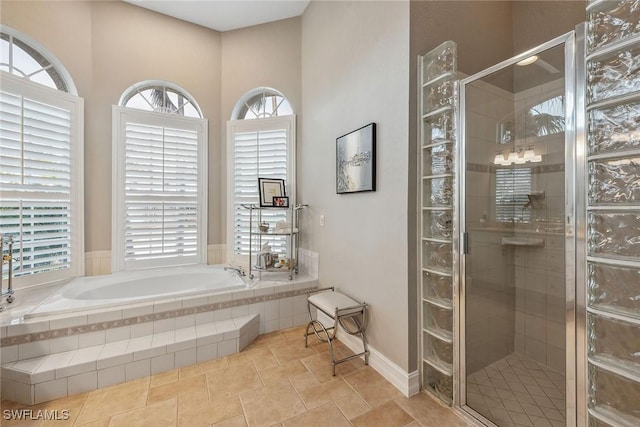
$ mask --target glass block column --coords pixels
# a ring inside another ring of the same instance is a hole
[[[450,405],[453,400],[453,353],[454,349],[453,256],[454,163],[457,97],[457,50],[455,42],[447,41],[420,59],[421,86],[419,95],[421,120],[420,133],[420,215],[421,315],[422,319],[421,354],[422,388],[432,392]]]
[[[587,223],[587,335],[588,357],[588,409],[590,426],[640,426],[640,0],[628,1],[614,1],[590,0],[587,5],[587,150],[588,172]]]

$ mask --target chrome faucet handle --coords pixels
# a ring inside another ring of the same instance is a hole
[[[225,271],[229,270],[233,270],[234,271],[240,276],[244,276],[246,275],[245,271],[242,266],[237,267],[229,266],[225,266],[224,269]]]

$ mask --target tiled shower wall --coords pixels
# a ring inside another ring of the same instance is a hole
[[[565,204],[565,132],[542,136],[525,138],[526,112],[533,106],[555,97],[564,95],[565,79],[559,79],[517,93],[514,98],[516,115],[516,138],[526,142],[521,148],[533,148],[534,152],[542,156],[542,162],[531,164],[531,192],[545,195],[529,206],[530,222],[517,225],[515,232],[532,232],[537,237],[544,239],[543,247],[509,247],[514,254],[515,282],[515,352],[526,356],[556,372],[565,372],[565,298],[566,290],[564,218]]]
[[[535,138],[524,138],[526,110],[538,103],[564,93],[564,80],[560,79],[515,94],[479,80],[466,87],[467,180],[466,185],[466,214],[472,257],[467,259],[467,298],[474,303],[467,305],[466,362],[467,373],[471,374],[514,352],[524,355],[558,372],[564,371],[565,332],[564,317],[564,240],[562,222],[564,211],[564,132]],[[516,149],[533,148],[536,154],[542,155],[542,162],[519,167],[531,169],[531,191],[545,195],[532,206],[527,208],[530,218],[527,222],[508,223],[495,221],[496,189],[496,167],[493,163],[497,149],[504,155],[514,147],[513,143],[501,145],[496,143],[497,131],[505,121],[515,123]],[[539,247],[501,245],[501,238],[514,235],[533,235],[544,239],[544,245]]]
[[[590,0],[587,6],[587,156],[588,166],[587,231],[587,301],[588,391],[589,425],[594,427],[607,425],[640,426],[640,299],[640,0],[628,1],[612,1]]]
[[[512,93],[478,79],[466,88],[466,104],[465,111],[467,146],[466,195],[466,211],[467,229],[469,233],[470,251],[474,255],[466,260],[466,298],[473,303],[466,305],[466,367],[468,376],[514,352],[515,319],[514,314],[515,296],[514,267],[514,252],[501,245],[501,238],[513,235],[513,224],[495,224],[495,168],[492,164],[497,149],[496,136],[500,123],[512,112],[514,100]]]

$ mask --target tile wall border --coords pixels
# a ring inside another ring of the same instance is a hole
[[[236,299],[159,312],[108,321],[104,321],[81,325],[47,330],[19,335],[3,337],[0,341],[0,346],[4,347],[58,338],[128,326],[161,320],[226,309],[241,306],[305,295],[308,291],[317,288],[313,285],[304,288],[269,294]],[[49,323],[48,320],[41,323]],[[14,326],[9,324],[8,328]]]

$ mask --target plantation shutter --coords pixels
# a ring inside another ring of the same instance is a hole
[[[172,264],[176,264],[176,258],[181,259],[177,263],[197,262],[199,254],[199,223],[198,208],[199,186],[198,166],[199,160],[199,136],[196,130],[132,122],[127,122],[125,126],[125,198],[124,255],[125,263],[129,265],[141,261],[174,258]]]
[[[72,189],[72,175],[77,172],[74,163],[78,148],[73,149],[74,131],[73,126],[78,126],[82,100],[67,94],[58,94],[53,91],[34,88],[30,82],[15,82],[8,76],[3,76],[3,87],[11,89],[0,91],[0,234],[14,236],[14,276],[18,277],[58,271],[51,279],[70,277],[78,269],[72,269],[72,251],[79,251],[74,256],[82,255],[82,248],[73,244],[72,221],[80,221],[71,213],[75,195]],[[60,275],[60,270],[68,270]]]
[[[287,179],[287,147],[287,129],[276,129],[248,132],[235,132],[234,137],[234,211],[233,236],[234,254],[249,255],[249,210],[243,208],[242,204],[259,204],[258,177],[264,178]],[[287,210],[262,210],[262,220],[273,224],[277,221],[287,221]],[[268,239],[273,251],[282,254],[286,253],[286,237],[281,236]],[[254,228],[257,228],[256,219],[254,215]]]
[[[523,207],[529,202],[528,195],[531,191],[531,168],[517,168],[513,169],[496,169],[496,222],[526,221],[530,221],[531,210]]]

